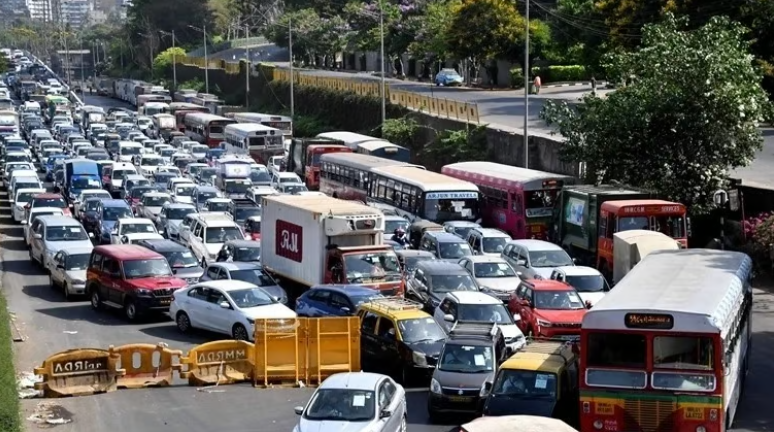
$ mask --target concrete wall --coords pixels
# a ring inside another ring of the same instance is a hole
[[[560,137],[531,133],[529,141],[529,168],[579,177],[579,168],[577,163],[573,164],[561,161],[559,156],[562,143]],[[495,127],[487,127],[487,146],[493,162],[516,166],[524,166],[524,150],[523,135],[518,131],[501,130]],[[417,112],[410,114],[422,125],[415,140],[420,148],[413,149],[417,158],[416,162],[436,170],[440,169],[439,162],[423,155],[421,146],[431,143],[439,131],[458,130],[473,126],[459,121],[440,118]],[[217,69],[211,69],[209,73],[210,93],[220,89],[220,97],[230,104],[244,104],[245,80]],[[271,77],[261,76],[260,72],[254,71],[250,76],[251,103],[255,103],[257,97],[274,97],[287,107],[287,95],[275,95],[268,89],[267,82]],[[354,131],[359,131],[368,127],[368,123],[378,124],[378,105],[371,113],[365,113],[358,109],[344,115],[352,121],[336,125]],[[177,73],[179,83],[195,79],[204,81],[204,70],[194,66],[186,66],[178,65]],[[299,108],[307,102],[296,96],[294,105]]]

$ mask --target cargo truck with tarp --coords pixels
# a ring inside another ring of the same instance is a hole
[[[648,255],[653,252],[661,250],[678,250],[680,246],[678,242],[663,233],[646,230],[628,230],[630,231],[619,232],[614,234],[614,267],[612,284],[616,284],[643,259]]]
[[[324,138],[296,138],[291,141],[289,152],[287,159],[286,171],[293,172],[304,180],[309,190],[319,190],[320,157],[322,154],[338,152],[353,152],[350,148],[344,145],[342,141]]]
[[[581,263],[595,267],[601,271],[610,282],[612,278],[614,265],[613,250],[614,246],[613,235],[618,232],[639,229],[662,232],[687,248],[687,211],[685,206],[679,203],[655,199],[654,194],[647,191],[610,185],[578,185],[563,187],[555,217],[553,240],[564,248]]]
[[[282,279],[295,282],[305,287],[321,284],[355,284],[374,288],[389,296],[402,293],[402,276],[397,257],[392,247],[384,244],[384,214],[377,209],[359,203],[318,195],[297,196],[287,195],[262,197],[262,263],[265,269]]]

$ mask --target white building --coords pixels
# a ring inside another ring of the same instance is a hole
[[[69,26],[74,29],[78,29],[82,28],[86,25],[91,6],[89,0],[60,0],[60,11],[61,23]]]
[[[53,13],[52,4],[51,0],[26,0],[26,6],[30,13],[30,18],[33,20],[45,22],[49,22],[53,21]]]

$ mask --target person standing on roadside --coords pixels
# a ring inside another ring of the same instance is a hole
[[[596,77],[592,75],[591,80],[592,95],[595,96],[596,96],[597,92],[597,82],[595,78]]]
[[[542,83],[540,76],[535,76],[535,78],[533,82],[534,90],[535,90],[535,94],[539,94]]]

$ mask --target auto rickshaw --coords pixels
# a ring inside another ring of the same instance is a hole
[[[418,249],[419,243],[423,236],[426,231],[444,231],[443,226],[433,222],[421,220],[412,223],[409,227],[408,232],[409,242],[410,246],[414,249]]]

